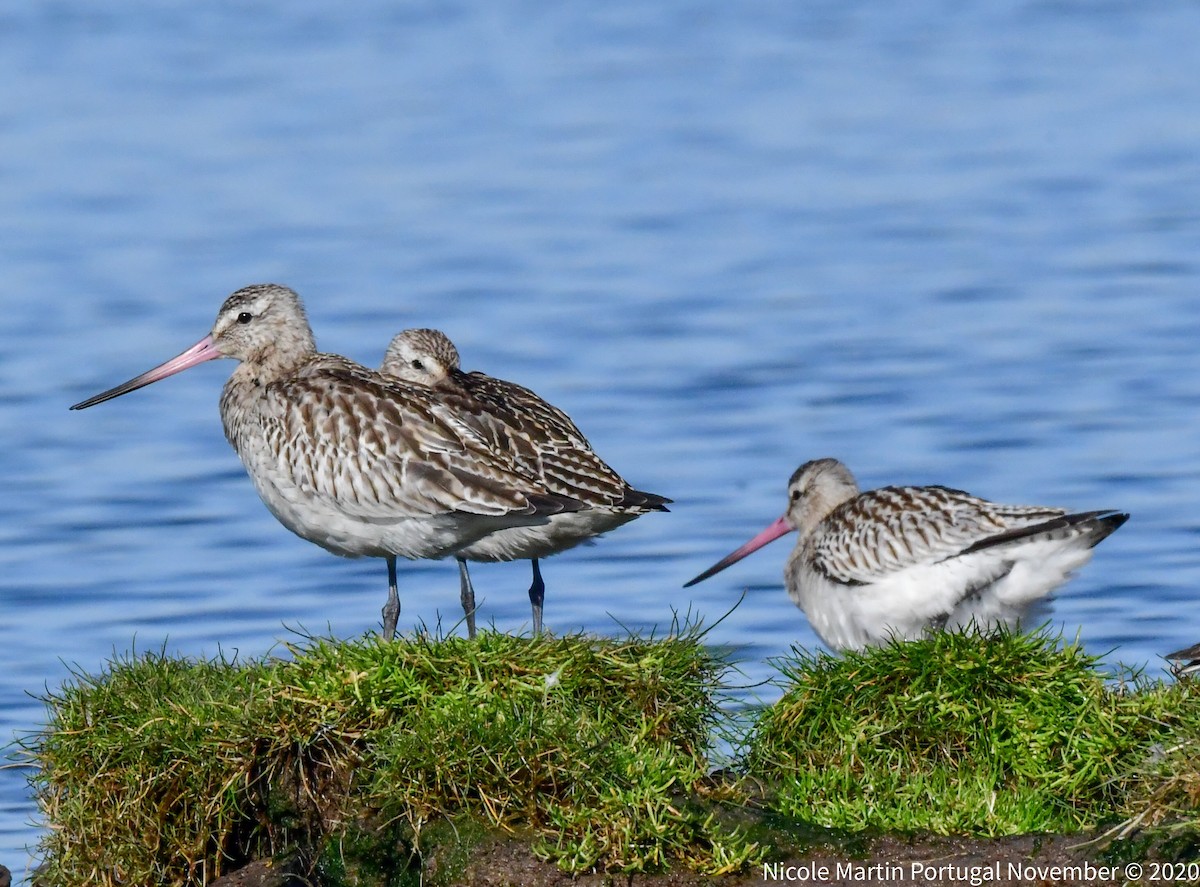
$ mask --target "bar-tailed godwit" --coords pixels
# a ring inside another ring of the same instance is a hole
[[[469,631],[473,631],[475,600],[466,560],[489,562],[528,559],[532,562],[533,579],[529,592],[535,633],[541,632],[544,588],[538,559],[566,550],[650,511],[666,511],[667,498],[634,489],[595,453],[583,434],[565,413],[523,386],[479,373],[461,371],[458,351],[446,335],[437,330],[415,329],[400,332],[389,344],[382,366],[383,372],[434,389],[449,398],[467,398],[480,404],[503,425],[504,432],[494,445],[507,450],[523,469],[535,475],[548,491],[585,503],[590,508],[551,516],[544,525],[498,530],[457,551],[460,573],[460,591]]]
[[[504,431],[485,410],[461,411],[428,388],[383,375],[337,355],[319,353],[299,297],[288,287],[267,283],[237,290],[222,305],[210,334],[176,357],[122,384],[72,406],[80,410],[127,393],[211,359],[226,357],[241,361],[224,386],[219,404],[226,437],[238,454],[268,509],[290,531],[338,555],[386,558],[389,576],[389,597],[383,611],[385,639],[393,638],[399,611],[395,558],[443,558],[495,531],[529,525],[546,525],[551,517],[587,507],[571,497],[547,491],[504,450],[492,444]]]
[[[884,643],[890,638],[915,639],[933,630],[1017,624],[1030,608],[1091,558],[1093,547],[1123,524],[1129,515],[1111,511],[1068,513],[1061,508],[1002,505],[942,486],[900,486],[861,492],[852,474],[840,461],[827,458],[804,463],[789,479],[787,512],[757,536],[687,583],[687,587],[711,576],[791,530],[800,535],[785,568],[785,581],[791,599],[804,611],[819,637],[832,649],[856,649]]]

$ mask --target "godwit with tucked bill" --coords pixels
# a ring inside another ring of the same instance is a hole
[[[460,571],[460,594],[470,633],[474,630],[475,597],[466,560],[489,562],[530,559],[534,576],[529,590],[535,634],[541,631],[545,588],[538,559],[569,549],[651,511],[665,511],[670,499],[635,489],[595,453],[587,440],[567,414],[525,387],[480,373],[461,371],[458,350],[442,331],[414,328],[396,335],[389,345],[382,366],[382,372],[431,388],[448,398],[467,397],[482,404],[498,421],[504,433],[492,445],[506,450],[524,470],[533,474],[547,491],[587,504],[588,509],[552,515],[544,525],[500,529],[455,552]]]
[[[273,283],[243,287],[225,300],[209,335],[168,362],[72,407],[80,410],[119,396],[209,360],[226,357],[241,361],[223,387],[219,406],[226,437],[240,457],[265,505],[288,530],[338,555],[386,558],[389,576],[389,598],[383,610],[384,638],[393,638],[399,611],[395,558],[442,558],[496,530],[547,523],[551,516],[587,507],[572,498],[547,492],[503,450],[490,444],[502,433],[489,413],[460,398],[451,407],[428,388],[385,376],[340,356],[318,353],[300,298],[291,289]]]
[[[711,576],[790,531],[800,535],[784,571],[789,596],[803,610],[821,640],[836,651],[882,644],[891,638],[914,639],[938,629],[1015,626],[1035,604],[1090,559],[1093,547],[1122,525],[1129,515],[1112,511],[1073,513],[1054,507],[1001,505],[943,486],[892,486],[862,493],[847,466],[828,457],[802,464],[789,480],[787,512],[750,541],[687,583],[688,587]]]

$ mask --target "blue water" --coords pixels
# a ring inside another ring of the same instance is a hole
[[[525,383],[572,414],[604,457],[638,487],[674,497],[676,506],[546,563],[548,626],[613,634],[668,624],[677,610],[716,620],[746,592],[745,600],[709,637],[735,651],[748,685],[770,676],[766,658],[818,641],[782,590],[783,541],[686,593],[679,585],[781,513],[788,474],[809,457],[840,456],[865,484],[944,483],[1005,501],[1130,510],[1134,517],[1056,599],[1054,621],[1095,653],[1161,673],[1160,654],[1199,640],[1200,308],[1196,262],[1200,225],[1200,7],[1182,3],[853,3],[361,4],[347,13],[318,2],[97,4],[62,0],[0,12],[0,585],[0,744],[44,722],[37,694],[135,647],[195,656],[266,653],[297,630],[354,637],[376,626],[386,587],[382,562],[340,560],[286,533],[261,505],[221,432],[215,400],[231,365],[217,362],[81,414],[65,407],[177,353],[205,334],[224,295],[247,282],[284,281],[304,295],[321,348],[376,364],[391,333],[412,325],[442,327],[458,344],[466,366]],[[403,565],[401,628],[459,620],[455,566],[441,562]],[[21,769],[0,770],[0,863],[25,872],[41,827]],[[475,567],[483,618],[505,631],[528,630],[527,564]]]

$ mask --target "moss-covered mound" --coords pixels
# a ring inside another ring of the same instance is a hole
[[[1200,845],[1200,694],[1188,684],[1149,682],[1136,673],[1106,673],[1077,647],[1046,636],[949,634],[838,657],[799,651],[781,664],[785,695],[750,726],[741,769],[712,774],[707,752],[718,724],[729,730],[718,705],[723,665],[694,631],[659,639],[518,638],[487,632],[474,642],[457,638],[305,642],[284,657],[251,662],[179,660],[158,654],[127,658],[94,677],[79,675],[47,700],[50,723],[24,743],[37,768],[32,781],[49,827],[40,882],[56,885],[200,885],[251,859],[282,859],[316,885],[451,884],[476,847],[514,835],[566,871],[646,872],[678,867],[718,874],[764,859],[795,859],[815,844],[840,843],[852,852],[863,830],[986,836],[1106,828],[1126,836],[1148,824],[1168,829],[1191,859]]]
[[[417,866],[427,825],[463,818],[530,834],[538,853],[569,869],[652,870],[679,861],[705,871],[736,867],[755,851],[709,816],[680,803],[706,774],[706,751],[717,710],[713,697],[722,667],[691,634],[651,641],[564,637],[519,638],[487,632],[476,643],[457,638],[339,643],[316,641],[292,651],[292,659],[255,662],[188,661],[152,654],[115,663],[99,677],[79,676],[48,700],[51,718],[46,730],[28,744],[40,768],[33,782],[51,831],[44,844],[44,880],[56,884],[202,884],[250,857],[299,852],[312,858],[324,882],[362,883],[362,866],[372,867],[374,883],[395,883],[402,871]]]
[[[787,682],[784,697],[762,716],[749,743],[747,770],[772,788],[772,805],[780,812],[811,823],[842,829],[928,830],[941,834],[996,835],[1075,831],[1123,814],[1130,790],[1161,747],[1182,724],[1200,718],[1193,695],[1186,686],[1146,682],[1138,674],[1104,675],[1080,647],[1042,635],[1003,634],[986,638],[958,633],[940,633],[928,639],[835,657],[798,651],[780,665]]]

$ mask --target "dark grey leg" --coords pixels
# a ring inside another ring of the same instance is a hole
[[[476,635],[475,613],[476,609],[475,595],[465,559],[458,558],[460,574],[460,598],[466,619],[469,638],[474,639]]]
[[[387,559],[389,582],[389,595],[386,603],[382,610],[383,622],[383,637],[385,641],[393,641],[400,611],[400,604],[398,596],[396,558],[390,555]]]
[[[529,591],[529,597],[532,605],[533,625],[534,635],[542,634],[542,619],[545,585],[540,570],[538,558],[532,558],[532,565],[533,579]]]

